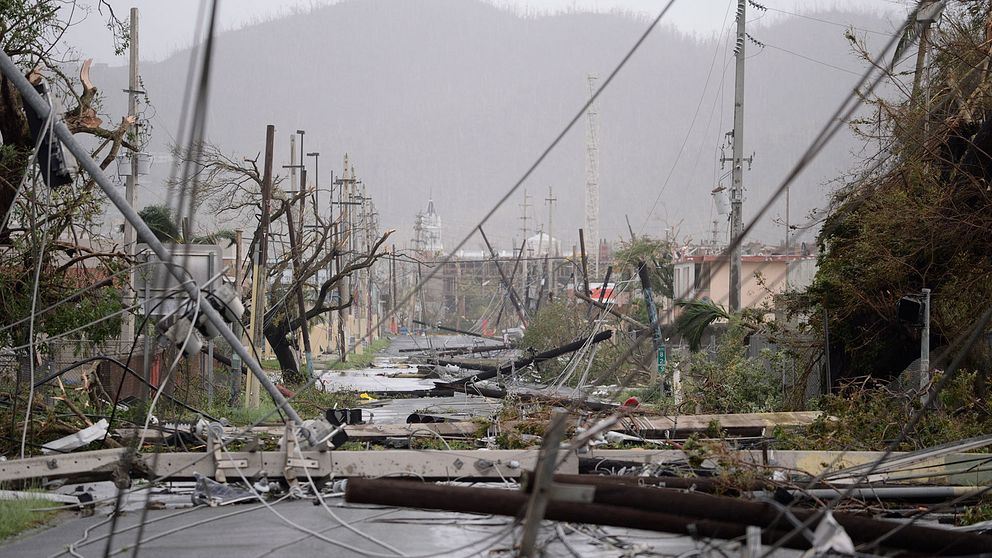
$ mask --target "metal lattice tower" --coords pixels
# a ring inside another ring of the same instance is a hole
[[[598,113],[594,104],[590,104],[587,110],[586,159],[585,225],[586,237],[592,240],[593,251],[591,255],[593,277],[599,277],[599,146]],[[597,76],[593,74],[587,75],[590,96],[595,92]]]

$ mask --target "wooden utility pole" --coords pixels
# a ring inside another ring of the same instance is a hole
[[[275,125],[268,125],[266,129],[266,138],[263,177],[261,188],[261,209],[259,237],[256,243],[257,249],[253,275],[253,289],[251,323],[252,339],[258,353],[264,353],[265,340],[263,331],[266,304],[267,284],[268,232],[270,223],[269,218],[272,181],[272,170],[275,135]],[[251,408],[257,408],[260,403],[260,384],[253,374],[247,374],[245,406]]]
[[[137,117],[137,110],[139,79],[138,69],[139,57],[139,19],[138,8],[132,7],[130,11],[129,64],[128,107],[128,117],[134,121]],[[127,204],[133,208],[136,202],[136,190],[138,171],[139,153],[132,152],[130,158],[130,173],[126,179],[125,193]],[[135,230],[131,223],[124,219],[124,244],[125,252],[133,262],[135,251]],[[121,340],[125,344],[135,337],[134,315],[130,311],[123,314]],[[132,270],[128,275],[128,288],[124,300],[126,308],[134,304],[134,274]],[[136,129],[138,124],[134,122]]]
[[[288,232],[292,257],[293,277],[296,287],[295,292],[299,314],[301,319],[301,333],[303,341],[308,380],[312,378],[313,370],[312,348],[311,344],[303,290],[304,281],[301,279],[302,269],[299,240],[295,226],[292,207],[290,203],[286,203],[285,207],[286,211]]]

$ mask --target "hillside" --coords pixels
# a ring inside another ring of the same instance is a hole
[[[321,151],[322,183],[347,150],[377,202],[383,225],[401,229],[400,240],[408,238],[414,215],[431,194],[445,223],[445,243],[452,244],[513,184],[581,105],[588,92],[586,74],[606,76],[643,30],[646,22],[627,15],[573,13],[525,18],[481,2],[460,0],[364,0],[348,1],[219,35],[212,84],[208,138],[230,152],[253,155],[262,149],[266,123],[277,125],[277,164],[288,164],[289,135],[305,128],[307,150]],[[662,236],[665,226],[678,226],[682,236],[707,237],[715,214],[709,192],[720,178],[719,148],[732,124],[733,56],[724,41],[695,38],[664,26],[656,31],[600,99],[602,236],[613,239],[626,235],[625,214],[636,229]],[[745,219],[764,200],[855,82],[862,66],[851,53],[842,27],[794,17],[769,26],[753,23],[751,35],[770,46],[763,49],[748,43],[745,148],[755,152],[753,171],[746,173]],[[532,217],[547,221],[545,198],[550,185],[559,200],[554,219],[556,232],[581,227],[585,177],[584,118],[526,185],[535,203]],[[159,63],[144,63],[141,73],[155,110],[153,152],[164,152],[176,132],[190,54],[185,50]],[[825,181],[852,167],[859,142],[846,133],[826,149],[792,192],[793,223],[825,200]],[[504,248],[519,232],[520,194],[497,215],[490,235]],[[825,11],[816,17],[885,31],[889,26],[876,16]],[[126,81],[126,68],[99,68],[99,79],[105,91],[117,91]],[[783,237],[782,227],[766,219],[755,233],[769,242]],[[695,124],[670,182],[664,184],[695,114]],[[123,94],[105,100],[108,113],[124,110]],[[160,181],[169,171],[162,162],[149,182]],[[814,63],[779,49],[786,49],[841,69]],[[142,201],[154,202],[159,193],[143,192]],[[661,202],[647,221],[649,211],[659,194]],[[564,234],[566,247],[574,243],[572,232]],[[771,217],[785,214],[781,203]]]

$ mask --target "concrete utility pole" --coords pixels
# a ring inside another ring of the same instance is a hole
[[[261,197],[260,236],[258,240],[253,279],[253,288],[251,322],[252,340],[259,353],[263,352],[265,340],[263,330],[266,302],[268,244],[267,240],[269,226],[270,204],[272,180],[272,170],[275,136],[275,125],[268,125],[266,129],[266,140]],[[260,403],[260,382],[250,373],[247,377],[246,388],[245,406],[249,408],[257,408]]]
[[[347,238],[350,246],[350,229],[349,225],[351,212],[349,203],[350,189],[350,182],[348,166],[348,154],[344,155],[344,170],[341,176],[338,202],[339,206],[339,218],[336,227],[336,240],[340,248],[345,249],[343,240]],[[342,308],[338,310],[338,345],[339,359],[342,363],[347,361],[346,321],[348,313],[346,309]],[[342,277],[337,283],[338,305],[344,304],[346,292],[350,298],[350,277]],[[336,272],[341,273],[343,260],[339,249],[336,259]]]
[[[742,208],[743,187],[742,182],[743,175],[744,101],[745,52],[746,40],[746,10],[747,0],[738,0],[736,45],[734,51],[736,58],[734,119],[733,138],[731,205],[731,242],[733,248],[730,257],[730,284],[729,301],[731,311],[739,311],[741,307],[741,244],[743,231]]]
[[[919,28],[918,49],[912,93],[912,99],[914,103],[919,103],[922,81],[927,54],[930,27],[939,12],[935,13],[931,5],[934,4],[933,0],[925,0],[920,4],[915,23]]]
[[[390,284],[390,305],[391,325],[391,332],[395,334],[398,333],[397,302],[396,252],[395,244],[391,244],[391,255],[389,268]]]
[[[925,0],[920,4],[917,14],[915,23],[919,29],[918,49],[912,94],[912,103],[917,104],[924,110],[923,126],[920,133],[921,143],[926,142],[929,125],[929,84],[927,94],[922,94],[923,78],[929,46],[930,27],[940,16],[946,5],[946,0]]]
[[[290,164],[282,167],[290,169],[290,192],[298,191],[297,184],[297,169],[299,166],[296,162],[296,138],[295,134],[290,134]]]
[[[524,246],[526,249],[529,238],[528,218],[528,210],[531,205],[529,202],[529,196],[526,189],[524,189],[524,202],[520,205],[522,212],[520,219],[522,223],[521,231],[524,239]],[[521,292],[524,299],[528,299],[529,287],[528,282],[529,278],[528,269],[528,259],[526,253],[522,257],[522,267]]]
[[[139,19],[138,7],[131,7],[130,15],[129,58],[128,111],[129,119],[137,119],[137,110],[139,79],[138,71],[139,55],[139,45],[138,41]],[[125,195],[128,205],[134,208],[136,201],[136,191],[138,172],[139,154],[131,152],[130,173],[127,177]],[[124,249],[133,262],[135,251],[135,231],[131,223],[124,219]],[[121,339],[124,344],[134,337],[134,317],[130,311],[123,314]],[[125,306],[133,306],[134,294],[134,272],[128,272],[128,288],[125,297]],[[137,122],[133,122],[136,130]]]

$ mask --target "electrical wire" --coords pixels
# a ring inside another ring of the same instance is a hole
[[[394,555],[377,553],[359,549],[347,543],[327,537],[318,532],[308,528],[293,521],[277,511],[262,498],[261,503],[274,515],[287,525],[297,530],[307,534],[331,545],[374,558],[394,558]],[[448,554],[477,546],[493,538],[501,539],[512,532],[513,523],[510,528],[480,540],[452,549],[446,549],[441,553]],[[235,465],[235,469],[242,480],[251,492],[261,498],[257,491],[245,476],[241,468]],[[436,551],[428,554],[414,555],[403,555],[407,558],[431,558],[440,554]],[[230,459],[230,454],[225,446],[222,450]]]
[[[761,47],[766,47],[781,51],[805,60],[852,75],[861,75],[857,72],[850,70],[819,60],[810,57],[779,46],[774,45],[766,42],[762,42]]]
[[[374,543],[403,557],[407,556],[404,552],[390,544],[386,543],[359,530],[339,517],[326,503],[320,490],[317,486],[312,477],[306,464],[306,461],[298,443],[295,447],[296,452],[303,465],[302,467],[316,499],[329,515],[343,527],[357,535]]]
[[[808,20],[831,25],[848,29],[852,29],[872,34],[888,37],[892,35],[892,32],[883,32],[865,28],[849,24],[846,24],[793,12],[772,7],[766,7],[767,10],[789,15]]]

